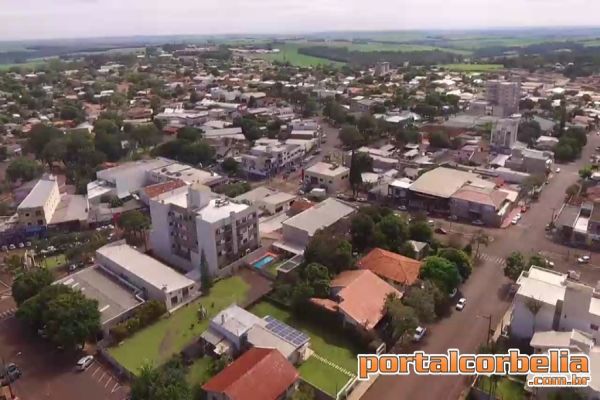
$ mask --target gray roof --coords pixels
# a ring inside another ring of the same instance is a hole
[[[560,227],[564,227],[565,226],[573,228],[574,226],[580,211],[580,207],[570,205],[566,205],[562,210],[558,217],[556,221],[556,225]]]
[[[422,174],[410,187],[411,191],[427,195],[435,196],[443,198],[449,198],[459,189],[463,186],[468,183],[486,187],[495,184],[483,180],[477,175],[470,172],[440,167]]]
[[[67,194],[62,197],[60,202],[51,218],[50,224],[57,224],[74,221],[84,221],[88,219],[88,207],[89,209],[87,198],[83,195],[77,195]]]
[[[248,329],[247,336],[248,343],[254,347],[263,348],[273,348],[278,350],[284,357],[289,358],[291,354],[293,354],[297,347],[280,338],[268,330],[264,326],[257,324]]]
[[[346,205],[332,198],[328,198],[322,202],[306,210],[283,222],[283,225],[291,226],[308,232],[311,237],[317,230],[328,227],[332,225],[339,220],[351,214],[355,211],[352,207]]]
[[[47,178],[41,178],[35,185],[31,191],[18,207],[20,209],[43,207],[53,190],[56,184],[58,185],[56,180]]]

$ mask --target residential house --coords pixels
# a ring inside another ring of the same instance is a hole
[[[273,215],[283,212],[287,212],[298,196],[296,196],[288,193],[276,191],[263,186],[261,186],[234,198],[234,200],[252,205],[268,214]]]
[[[357,262],[359,268],[369,270],[385,281],[395,286],[401,290],[415,284],[418,280],[422,263],[417,260],[392,252],[379,248],[375,248]]]

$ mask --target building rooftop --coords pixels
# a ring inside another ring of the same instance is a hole
[[[238,337],[239,337],[245,333],[253,326],[257,324],[261,324],[263,320],[257,316],[234,304],[219,312],[211,321],[211,326],[218,326]]]
[[[332,198],[329,198],[298,214],[283,222],[283,225],[291,226],[308,232],[309,236],[312,236],[318,230],[332,225],[339,220],[351,214],[355,211],[352,207],[346,205]]]
[[[216,198],[211,200],[208,205],[198,210],[197,215],[207,222],[213,223],[230,217],[231,213],[239,213],[249,208],[248,205],[227,200],[227,199]]]
[[[530,346],[536,349],[541,348],[555,348],[564,349],[568,348],[580,352],[582,351],[587,353],[591,347],[593,347],[595,342],[593,338],[582,332],[577,330],[563,332],[553,331],[535,332],[530,342]]]
[[[151,199],[162,194],[166,193],[181,187],[186,186],[185,182],[179,179],[175,179],[165,182],[163,182],[148,186],[144,188],[143,187],[143,191],[147,197]]]
[[[274,349],[252,348],[245,353],[203,385],[203,389],[208,392],[223,393],[230,400],[277,400],[298,380],[299,374],[290,362],[278,351]]]
[[[21,203],[19,204],[18,209],[23,209],[43,207],[52,192],[58,184],[54,177],[49,177],[45,178],[42,178],[37,182],[33,188]]]
[[[409,286],[415,283],[418,279],[422,262],[385,250],[379,248],[375,248],[357,262],[357,265],[361,268],[370,270],[379,276],[397,283],[403,285]]]
[[[98,249],[97,253],[101,255],[158,289],[170,292],[184,288],[194,284],[194,282],[166,265],[153,258],[134,249],[123,241],[119,241],[104,246]]]
[[[341,165],[333,164],[323,162],[319,162],[307,169],[306,168],[306,173],[313,173],[333,177],[349,172],[349,168]]]
[[[566,283],[567,275],[536,266],[532,266],[529,271],[522,272],[516,283],[520,286],[516,294],[528,298],[532,298],[543,302],[547,304],[554,305],[560,300],[564,300],[566,288]]]
[[[496,209],[499,209],[507,198],[508,197],[508,193],[488,187],[483,188],[471,185],[465,185],[452,195],[451,198],[485,205],[492,206]]]
[[[410,191],[443,198],[450,198],[455,192],[466,184],[472,184],[481,187],[495,187],[493,182],[483,180],[476,174],[469,172],[442,167],[438,167],[421,175],[410,187]]]
[[[87,199],[84,195],[65,194],[61,198],[60,202],[57,207],[50,221],[50,224],[57,224],[74,221],[86,221],[88,218],[88,213],[89,207]]]

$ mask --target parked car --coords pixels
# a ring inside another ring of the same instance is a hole
[[[23,242],[20,242],[18,245],[19,248],[24,248],[25,246]]]
[[[1,247],[2,252],[3,251],[4,252],[8,251],[8,246],[4,245]]]
[[[17,247],[13,244],[10,244],[9,246],[9,250],[15,250],[16,248]]]
[[[455,309],[461,311],[464,309],[466,302],[466,298],[461,298],[457,303]]]
[[[585,255],[578,258],[577,261],[580,264],[586,264],[590,262],[590,256]]]
[[[447,234],[447,230],[443,229],[445,228],[439,227],[435,229],[435,233],[442,234],[440,235],[445,235]]]
[[[22,376],[22,372],[15,363],[10,363],[5,366],[4,371],[1,371],[0,379],[2,385],[6,385],[10,383],[14,382]]]
[[[547,268],[549,268],[554,269],[555,265],[556,264],[552,261],[548,259],[545,259],[545,263]]]
[[[91,355],[87,355],[89,356],[82,357],[77,363],[77,370],[79,371],[83,371],[87,369],[93,363],[94,359],[95,358]]]
[[[428,223],[430,226],[434,226],[435,225],[435,221],[430,219],[429,221],[428,219]]]
[[[418,326],[415,330],[415,332],[413,336],[413,342],[419,342],[425,335],[427,331],[428,330],[424,327]]]
[[[397,208],[401,211],[407,211],[407,207],[405,205],[401,205]]]
[[[561,169],[560,168],[556,168],[555,171],[555,173],[560,173],[561,171]]]

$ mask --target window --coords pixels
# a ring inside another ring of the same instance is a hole
[[[25,213],[25,216],[28,217],[30,216],[30,213]]]
[[[591,324],[590,326],[590,330],[591,329],[595,331],[598,331],[599,330],[599,326],[595,324]]]
[[[175,296],[172,296],[171,299],[171,303],[172,305],[176,305],[178,302],[178,298],[175,294]]]
[[[37,216],[43,215],[42,214],[41,210],[37,210],[35,213],[36,217]]]

